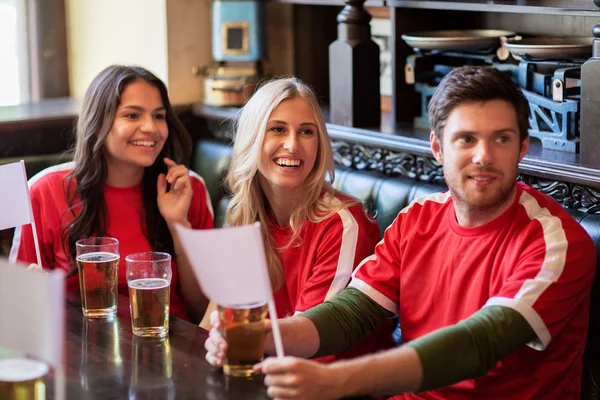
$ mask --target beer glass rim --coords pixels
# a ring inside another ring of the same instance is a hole
[[[240,304],[234,304],[232,305],[228,304],[229,305],[223,304],[216,304],[220,307],[228,308],[233,309],[245,309],[256,308],[267,305],[267,301],[257,301],[255,302]]]
[[[89,247],[107,245],[118,245],[119,243],[118,239],[105,236],[100,237],[93,237],[83,238],[76,241],[76,246],[81,247]]]
[[[147,252],[139,252],[128,254],[125,258],[126,262],[131,263],[141,262],[158,261],[171,261],[171,256],[169,253],[163,252],[145,251]]]
[[[21,382],[39,378],[47,374],[49,369],[47,364],[45,362],[26,358],[9,358],[0,360],[0,381],[5,382]],[[15,376],[11,376],[7,374],[11,365],[21,369],[21,375]]]

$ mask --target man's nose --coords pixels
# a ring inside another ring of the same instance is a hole
[[[480,165],[486,165],[490,164],[493,158],[492,153],[492,147],[486,140],[482,140],[477,143],[474,149],[473,160],[474,163]]]

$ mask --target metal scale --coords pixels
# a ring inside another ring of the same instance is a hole
[[[263,79],[262,61],[265,57],[264,18],[264,4],[258,1],[214,0],[212,7],[212,54],[215,61],[214,65],[205,69],[204,90],[204,104],[214,106],[242,106],[254,92],[256,84]]]
[[[440,80],[455,67],[463,65],[488,65],[504,71],[518,83],[530,105],[530,124],[529,135],[541,140],[543,148],[578,153],[579,145],[579,113],[580,103],[581,65],[591,52],[591,38],[533,38],[523,39],[512,32],[492,30],[468,30],[464,31],[436,31],[418,32],[401,36],[417,53],[408,56],[405,67],[406,83],[414,85],[416,91],[421,94],[421,115],[415,118],[415,126],[429,128],[427,108],[432,95],[437,89]]]

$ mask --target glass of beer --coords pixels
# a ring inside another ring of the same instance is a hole
[[[218,310],[221,326],[221,333],[227,342],[228,347],[223,368],[224,374],[236,377],[250,377],[254,375],[253,365],[263,360],[264,356],[265,338],[265,321],[267,314],[267,303],[260,303],[227,307],[219,305]]]
[[[170,286],[172,276],[171,265],[171,256],[166,253],[154,252],[133,253],[126,257],[126,274],[129,290],[130,309],[133,333],[138,336],[147,337],[164,337],[168,334],[169,326]]]
[[[46,363],[39,361],[23,358],[0,359],[0,399],[7,400],[44,400],[46,393],[46,387],[44,379],[48,372],[48,367]]]
[[[116,314],[118,282],[119,244],[118,240],[110,237],[93,237],[76,241],[76,260],[78,267],[83,315],[90,318],[112,318]]]

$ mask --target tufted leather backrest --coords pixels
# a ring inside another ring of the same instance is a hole
[[[583,373],[582,392],[581,399],[588,400],[595,400],[600,399],[600,297],[600,273],[597,271],[592,289],[590,309],[590,318],[587,343],[583,363],[584,369]],[[570,214],[581,224],[591,237],[596,247],[596,252],[597,262],[600,262],[600,214],[587,214],[577,211],[570,211]]]
[[[334,187],[362,201],[370,214],[376,218],[382,233],[393,221],[399,212],[413,200],[428,194],[445,190],[444,186],[422,183],[408,178],[392,177],[376,172],[359,171],[336,165]],[[209,190],[215,211],[216,226],[222,226],[227,204],[227,194],[224,189],[222,183],[230,158],[230,147],[224,143],[212,140],[198,142],[195,148],[195,155],[192,168],[203,177]],[[590,325],[586,351],[584,357],[584,373],[582,385],[582,400],[600,400],[600,336],[600,274],[597,274],[593,288],[590,312]],[[576,211],[568,211],[584,227],[595,243],[598,263],[600,261],[600,214],[586,214]]]
[[[429,194],[446,190],[444,186],[422,183],[408,178],[392,177],[373,171],[358,171],[347,167],[336,166],[334,188],[359,199],[365,206],[367,210],[378,222],[382,236],[384,231],[394,220],[402,209],[407,206],[415,199]]]

